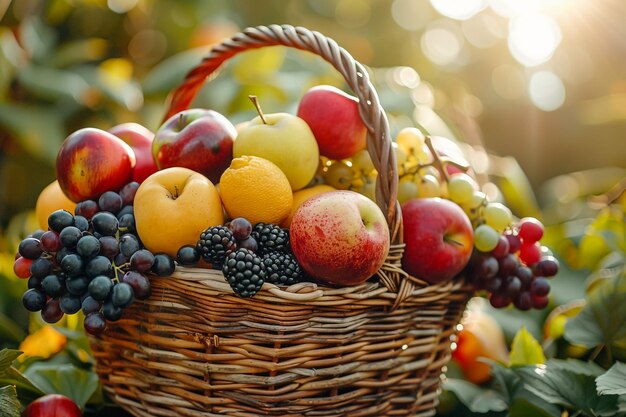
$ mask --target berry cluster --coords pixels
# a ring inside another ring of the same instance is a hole
[[[290,285],[303,280],[304,274],[290,249],[288,230],[272,224],[259,223],[254,226],[246,219],[240,217],[232,220],[223,226],[212,226],[202,232],[195,248],[191,246],[184,246],[178,251],[177,260],[179,264],[187,266],[195,265],[201,259],[211,264],[213,268],[222,270],[225,278],[231,286],[234,292],[243,297],[251,297],[259,291],[265,281],[278,285]]]
[[[543,254],[543,248],[539,242],[543,234],[543,225],[537,220],[533,218],[526,218],[521,220],[517,227],[499,236],[496,246],[489,252],[475,251],[468,266],[469,277],[477,289],[488,290],[491,305],[496,308],[504,308],[512,304],[520,310],[528,310],[532,308],[541,309],[547,306],[550,289],[549,278],[557,274],[559,267],[558,261],[551,255]]]
[[[135,299],[147,299],[152,291],[147,274],[151,272],[163,277],[173,273],[175,266],[174,260],[166,254],[153,254],[144,248],[136,233],[133,206],[134,196],[139,185],[132,181],[117,192],[109,191],[102,194],[97,201],[87,200],[79,202],[76,206],[74,215],[64,210],[55,211],[48,218],[48,230],[36,232],[20,243],[13,269],[17,276],[28,280],[28,289],[21,300],[28,311],[41,311],[42,318],[49,323],[57,322],[66,314],[74,314],[81,310],[85,313],[84,326],[88,333],[96,335],[105,330],[107,321],[117,321],[122,317],[123,309],[132,304]]]

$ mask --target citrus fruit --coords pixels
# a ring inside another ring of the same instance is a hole
[[[35,211],[39,227],[44,230],[48,230],[48,218],[51,213],[57,210],[63,209],[68,211],[73,214],[76,204],[65,195],[61,189],[59,183],[55,180],[41,191],[36,202]]]
[[[320,184],[308,188],[297,191],[293,193],[293,205],[290,213],[288,217],[283,221],[282,226],[288,228],[295,213],[302,203],[312,197],[323,193],[336,190],[335,188],[329,185],[324,184]]]
[[[266,159],[254,156],[242,156],[232,160],[229,168],[225,170],[220,180],[220,193],[224,207],[230,218],[243,217],[247,219],[253,224],[261,222],[279,224],[290,214],[293,204],[293,197],[291,187],[288,179],[278,166]]]

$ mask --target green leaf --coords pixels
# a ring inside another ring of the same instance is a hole
[[[560,369],[548,365],[536,367],[526,367],[519,370],[520,374],[524,381],[524,387],[540,398],[550,403],[563,406],[574,411],[579,411],[585,414],[595,416],[614,416],[618,411],[618,395],[599,396],[596,390],[595,376],[586,375],[573,373],[569,371]]]
[[[527,331],[525,327],[522,327],[513,339],[509,361],[511,366],[516,365],[532,365],[545,363],[545,356],[540,345],[534,337]]]
[[[51,164],[55,163],[58,150],[66,136],[61,118],[52,109],[38,106],[11,104],[12,105],[0,104],[0,125],[6,128],[13,136],[16,141],[27,151],[31,154]]]
[[[508,406],[501,394],[494,390],[483,388],[461,379],[456,379],[448,378],[444,383],[444,389],[448,390],[454,393],[463,404],[471,411],[477,413],[484,413],[492,411],[502,411],[506,410]]]
[[[0,372],[4,372],[8,370],[12,365],[15,360],[23,353],[19,350],[7,349],[5,348],[0,351]]]
[[[626,364],[619,362],[617,362],[604,374],[596,378],[596,384],[598,395],[609,395],[613,394],[618,395],[626,395]]]
[[[570,372],[576,374],[597,377],[601,375],[605,372],[605,369],[593,362],[586,362],[575,359],[569,358],[565,360],[559,359],[550,359],[547,364],[552,368]]]
[[[600,345],[609,346],[626,338],[626,305],[623,301],[626,297],[626,277],[620,276],[606,280],[598,284],[593,292],[588,296],[586,305],[578,315],[566,323],[564,336],[567,341],[590,348]]]
[[[88,38],[86,39],[79,39],[65,43],[58,48],[52,58],[50,59],[49,64],[56,67],[66,67],[72,65],[80,64],[101,59],[104,57],[108,47],[108,40],[97,38]]]
[[[18,80],[22,86],[34,95],[44,99],[57,100],[65,98],[69,98],[80,104],[84,102],[86,93],[91,88],[82,77],[69,71],[41,66],[29,65],[21,70],[18,74]]]
[[[71,364],[52,364],[42,362],[33,364],[23,373],[41,387],[44,392],[48,394],[55,393],[64,395],[70,398],[82,409],[98,387],[98,378],[96,374],[79,368]]]
[[[143,90],[145,95],[153,94],[166,93],[179,85],[189,71],[201,62],[202,58],[207,54],[207,49],[203,47],[185,51],[172,56],[153,67],[151,71],[143,78],[142,84]]]
[[[15,386],[7,386],[0,388],[0,417],[19,417],[21,405],[17,397],[17,394]]]

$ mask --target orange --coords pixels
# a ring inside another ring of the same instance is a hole
[[[319,184],[305,189],[299,190],[293,193],[293,205],[291,211],[289,215],[282,223],[282,227],[289,227],[291,223],[293,217],[298,208],[307,200],[312,197],[323,193],[336,190],[335,188],[329,185],[325,184]]]
[[[73,214],[76,204],[67,197],[60,188],[58,181],[55,180],[41,191],[36,202],[35,211],[39,227],[44,230],[48,230],[48,218],[51,213],[57,210],[62,209],[66,210]]]
[[[293,204],[293,197],[290,184],[284,173],[273,163],[266,159],[254,156],[242,156],[232,160],[229,168],[225,170],[220,180],[220,193],[223,204],[230,218],[243,217],[247,219],[253,224],[261,222],[279,224],[290,214]]]

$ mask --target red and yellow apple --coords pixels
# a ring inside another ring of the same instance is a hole
[[[222,204],[216,188],[208,178],[190,169],[181,167],[174,167],[158,171],[147,178],[138,188],[134,200],[134,212],[137,233],[146,248],[154,253],[164,252],[175,258],[180,247],[187,245],[195,245],[202,231],[211,226],[220,225],[224,223]]]
[[[358,99],[333,86],[321,85],[310,89],[302,97],[296,114],[309,125],[318,143],[320,154],[331,159],[344,159],[350,157],[366,147],[366,128],[360,116],[359,110]]]
[[[88,199],[96,199],[106,191],[116,191],[132,180],[133,171],[136,163],[135,154],[129,145],[122,140],[110,133],[96,128],[83,128],[69,135],[62,144],[56,159],[56,177],[62,190],[72,201],[77,202]]]
[[[452,279],[465,267],[471,256],[473,245],[473,230],[470,220],[463,210],[456,204],[449,200],[438,198],[416,198],[405,202],[401,205],[403,224],[405,249],[402,260],[402,267],[409,274],[432,284]]]
[[[219,182],[220,177],[229,165],[233,157],[233,142],[237,134],[235,127],[228,119],[216,111],[204,109],[187,109],[172,116],[166,121],[161,126],[156,132],[152,147],[153,157],[159,169],[174,167],[185,167],[202,174],[215,183]]]
[[[82,417],[82,413],[78,406],[68,397],[58,394],[49,394],[38,398],[29,404],[21,413],[21,417]]]
[[[367,280],[381,267],[388,253],[390,240],[388,227],[385,216],[377,205],[365,196],[352,191],[340,190],[319,194],[305,201],[295,213],[291,222],[290,239],[293,253],[301,266],[308,274],[320,282],[333,285],[357,285]]]
[[[138,183],[142,183],[147,177],[158,170],[152,154],[152,144],[155,134],[145,127],[137,123],[129,122],[116,125],[107,131],[118,137],[128,144],[134,152],[136,159],[136,164],[133,172],[133,176],[132,180]]]

